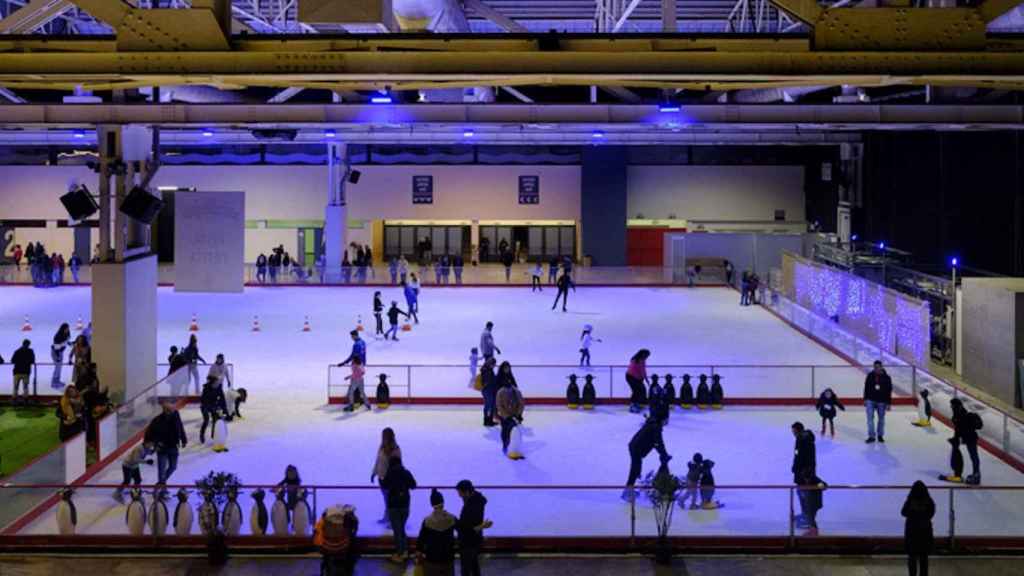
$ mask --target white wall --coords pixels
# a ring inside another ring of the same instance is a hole
[[[665,219],[674,214],[676,219],[741,221],[746,220],[773,220],[775,209],[785,209],[787,221],[803,221],[805,217],[804,182],[803,168],[798,166],[685,166],[632,166],[628,168],[628,189],[627,216],[635,219],[639,212],[645,218]]]

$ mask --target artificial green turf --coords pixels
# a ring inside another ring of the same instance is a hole
[[[0,411],[0,476],[6,476],[18,470],[33,459],[50,450],[59,444],[58,431],[58,421],[54,413],[54,406],[12,408],[4,406]]]

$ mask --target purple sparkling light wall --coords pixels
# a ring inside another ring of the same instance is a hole
[[[799,304],[823,316],[834,319],[845,329],[881,348],[915,365],[927,365],[930,352],[930,329],[927,303],[904,296],[858,276],[812,262],[787,253],[784,257],[784,274],[787,294]]]

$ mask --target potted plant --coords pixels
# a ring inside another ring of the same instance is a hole
[[[220,516],[218,512],[229,499],[229,494],[236,497],[242,483],[236,475],[225,472],[211,472],[195,482],[196,488],[203,497],[204,503],[200,506],[199,513],[200,528],[207,537],[207,545],[208,563],[213,566],[221,566],[225,564],[228,557],[224,531],[220,523]]]
[[[660,564],[670,564],[672,555],[668,535],[672,521],[674,508],[680,492],[685,486],[685,480],[673,475],[669,469],[667,463],[663,462],[656,472],[649,472],[642,482],[643,490],[652,503],[658,532],[658,540],[655,553],[655,561]]]

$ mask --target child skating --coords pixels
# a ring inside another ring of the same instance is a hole
[[[824,438],[826,431],[826,423],[829,425],[831,438],[835,438],[834,427],[834,419],[837,414],[837,408],[845,412],[845,408],[831,388],[827,388],[819,397],[816,404],[816,407],[822,419],[821,430],[821,434]]]
[[[700,483],[703,458],[701,453],[695,453],[691,461],[687,463],[686,486],[684,494],[679,501],[680,508],[696,509],[699,507],[698,500],[698,488]],[[687,501],[689,501],[689,505],[687,507]]]
[[[390,325],[389,330],[384,334],[384,339],[387,340],[390,334],[392,341],[397,341],[398,322],[399,316],[403,316],[409,319],[409,314],[398,308],[396,301],[392,301],[391,306],[387,313]]]
[[[360,358],[353,358],[351,365],[351,374],[344,379],[349,381],[349,388],[347,398],[347,405],[343,411],[350,412],[354,410],[356,403],[362,402],[366,410],[372,410],[366,398],[364,387],[364,383],[365,369]]]
[[[599,339],[594,339],[592,334],[593,330],[593,326],[586,323],[581,334],[580,362],[579,363],[580,367],[590,367],[591,362],[590,348],[593,342],[603,342]]]

